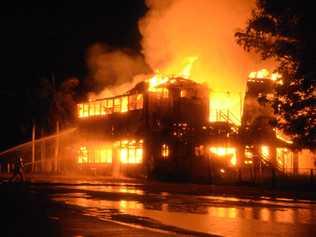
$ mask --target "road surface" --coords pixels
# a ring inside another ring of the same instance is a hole
[[[180,184],[161,185],[157,183],[149,184],[117,182],[113,183],[92,182],[78,183],[52,183],[46,184],[34,183],[28,184],[27,188],[34,196],[44,194],[52,205],[57,211],[49,214],[52,221],[66,223],[70,226],[76,225],[77,231],[69,232],[73,236],[93,236],[93,228],[109,227],[111,231],[103,232],[102,236],[237,236],[302,236],[316,236],[316,201],[281,197],[269,196],[259,193],[230,193],[222,196],[219,192],[213,192],[202,190],[204,186],[196,186]],[[100,225],[94,227],[90,223]]]

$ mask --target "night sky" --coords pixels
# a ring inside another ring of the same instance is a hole
[[[32,88],[37,87],[40,78],[47,78],[54,74],[57,83],[69,77],[75,76],[83,81],[87,73],[85,62],[85,54],[88,47],[97,42],[103,42],[115,48],[128,48],[139,51],[141,38],[137,24],[138,19],[146,13],[146,7],[143,0],[109,0],[105,1],[76,1],[64,3],[53,2],[49,3],[45,2],[33,6],[27,1],[14,5],[1,6],[0,23],[1,35],[0,39],[1,55],[1,87],[0,91],[1,101],[1,141],[0,148],[9,147],[30,137],[27,133],[27,129],[21,132],[21,121],[26,122],[22,111],[24,106],[23,102],[27,93],[31,98]]]

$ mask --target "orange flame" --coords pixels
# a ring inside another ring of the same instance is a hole
[[[189,56],[191,57],[187,57],[182,61],[184,61],[183,65],[180,70],[177,67],[173,69],[169,68],[168,70],[169,74],[164,74],[159,71],[161,70],[156,70],[156,71],[155,75],[147,80],[149,86],[148,90],[154,92],[156,91],[158,86],[165,83],[169,81],[171,77],[181,77],[185,79],[189,79],[191,75],[191,71],[194,63],[198,60],[198,57],[194,56]]]
[[[275,81],[280,80],[278,79],[282,78],[282,75],[276,72],[277,73],[271,73],[266,69],[262,69],[258,71],[255,71],[251,72],[248,76],[248,78],[253,79],[257,78],[258,79],[269,79]]]
[[[154,76],[147,80],[148,84],[148,90],[153,92],[156,91],[156,87],[160,85],[169,81],[169,77],[161,74],[159,70],[157,70],[155,75]]]
[[[230,163],[232,166],[236,166],[237,164],[237,152],[235,147],[210,147],[209,150],[212,153],[220,157],[230,156]]]

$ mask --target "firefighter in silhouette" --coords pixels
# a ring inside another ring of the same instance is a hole
[[[23,168],[24,170],[24,165],[23,160],[21,156],[17,156],[14,164],[13,176],[10,178],[10,182],[15,181],[18,176],[20,177],[20,181],[23,182],[25,181],[24,171]]]

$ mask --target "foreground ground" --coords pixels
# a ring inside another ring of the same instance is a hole
[[[125,179],[121,180],[81,177],[54,177],[34,176],[28,178],[28,182],[24,184],[9,184],[3,179],[0,185],[1,217],[2,221],[0,236],[215,236],[316,236],[316,201],[316,192],[310,192],[276,191],[278,190],[238,187],[202,185],[149,182]]]

